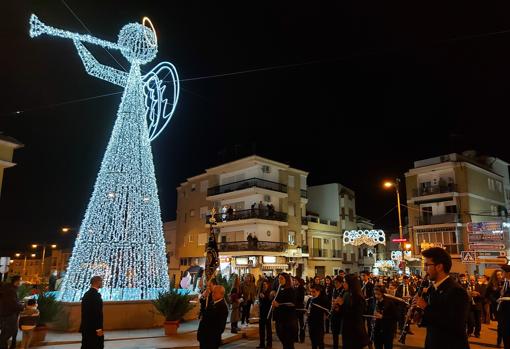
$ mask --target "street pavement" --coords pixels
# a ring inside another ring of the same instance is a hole
[[[110,331],[105,334],[105,349],[136,349],[169,348],[192,349],[199,348],[196,336],[197,320],[183,324],[179,329],[179,335],[171,337],[165,336],[162,328],[156,329],[121,331]],[[228,323],[223,338],[226,343],[221,348],[229,349],[240,348],[255,348],[258,344],[258,324],[252,324],[248,328],[244,328],[240,334],[231,334]],[[56,349],[77,349],[81,347],[80,343],[81,335],[77,333],[51,332],[47,338],[47,345],[33,348]],[[471,349],[496,348],[496,323],[494,322],[489,325],[483,325],[482,329],[481,338],[469,337]],[[405,346],[395,341],[394,348],[408,348],[412,349],[423,348],[426,330],[413,325],[412,330],[415,335],[408,335]],[[311,344],[307,336],[305,343],[296,343],[296,349],[310,348]],[[273,349],[279,349],[283,347],[277,339],[276,334],[273,334]],[[332,338],[330,334],[325,334],[325,341],[326,347],[332,348]]]

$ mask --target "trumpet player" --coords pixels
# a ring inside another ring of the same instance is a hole
[[[372,335],[375,349],[393,349],[393,340],[397,329],[398,311],[397,306],[394,301],[385,297],[386,290],[384,286],[375,286],[374,292],[376,303],[374,314]]]
[[[426,327],[427,331],[425,342],[425,349],[469,349],[469,345],[466,330],[466,323],[469,305],[467,292],[454,280],[448,275],[452,265],[451,256],[442,248],[434,247],[422,251],[425,270],[433,283],[428,289],[425,296],[416,296],[413,300],[412,305],[422,310],[422,312],[415,312],[415,319],[419,326]]]

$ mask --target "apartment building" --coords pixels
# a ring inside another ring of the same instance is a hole
[[[9,268],[9,274],[14,275],[20,275],[24,281],[36,284],[48,282],[51,274],[55,272],[57,277],[62,277],[67,269],[71,255],[71,249],[51,249],[51,255],[44,257],[44,266],[42,263],[42,259],[35,254],[27,252],[26,254],[16,254],[20,256],[12,258]]]
[[[11,137],[4,135],[0,133],[0,195],[2,186],[4,170],[8,168],[12,167],[16,165],[16,163],[12,162],[14,150],[23,147],[23,144]]]
[[[168,269],[170,280],[175,283],[178,275],[180,275],[180,261],[177,255],[177,221],[168,221],[163,224],[163,229],[166,247]]]
[[[295,275],[305,276],[306,238],[306,230],[303,226],[301,217],[305,215],[307,201],[307,188],[306,181],[308,173],[285,164],[255,155],[208,169],[203,173],[188,179],[177,188],[177,251],[181,272],[188,270],[194,271],[205,263],[204,254],[209,232],[209,216],[211,208],[216,208],[216,223],[220,253],[221,271],[225,274],[233,273],[274,274],[283,271],[291,272]],[[249,236],[257,239],[252,241]]]
[[[480,156],[471,151],[461,154],[454,153],[414,162],[414,167],[405,173],[410,237],[413,243],[414,253],[420,256],[422,248],[430,246],[442,246],[453,256],[453,272],[472,272],[477,268],[480,273],[490,266],[483,264],[477,265],[461,264],[461,251],[480,248],[475,244],[470,244],[467,224],[471,222],[506,222],[510,195],[510,186],[507,162],[494,157]],[[488,249],[501,248],[508,253],[508,232],[492,238],[502,239],[496,244],[483,245]]]
[[[317,274],[328,275],[335,275],[341,268],[347,272],[357,272],[360,268],[358,261],[358,248],[351,245],[345,245],[342,241],[343,232],[347,230],[357,230],[355,202],[355,195],[354,191],[338,183],[332,183],[308,187],[308,193],[307,218],[308,222],[307,241],[310,253],[307,266]]]

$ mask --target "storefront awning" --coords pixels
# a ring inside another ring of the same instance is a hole
[[[289,268],[288,264],[263,264],[262,269],[270,270],[275,269],[282,269],[287,270]]]

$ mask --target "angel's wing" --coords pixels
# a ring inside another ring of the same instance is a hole
[[[147,109],[147,123],[150,141],[154,140],[164,129],[170,120],[175,110],[179,95],[179,80],[177,72],[174,66],[168,62],[161,62],[143,77],[144,84],[145,102]],[[173,91],[166,92],[168,86],[164,83],[170,80],[170,76],[173,83]]]

